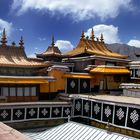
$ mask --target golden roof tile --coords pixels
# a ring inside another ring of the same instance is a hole
[[[104,56],[117,58],[126,59],[129,57],[127,56],[116,53],[113,52],[108,49],[105,44],[103,40],[103,36],[101,33],[101,43],[99,40],[97,41],[94,40],[94,32],[92,29],[92,36],[91,40],[89,39],[85,39],[82,31],[82,37],[79,42],[77,46],[72,50],[64,54],[65,55],[68,57],[72,57],[77,56],[77,55],[86,53],[90,55],[99,55]]]
[[[105,74],[130,74],[130,72],[127,68],[123,67],[108,67],[102,66],[98,66],[96,67],[91,69],[90,72],[91,73]]]
[[[43,63],[43,61],[35,59],[31,59],[27,58],[26,54],[25,53],[24,48],[18,47],[13,47],[9,46],[3,47],[0,46],[0,66],[7,66],[22,67],[42,67],[46,65],[47,64]]]
[[[51,46],[48,46],[47,50],[44,52],[40,54],[36,54],[38,58],[39,57],[44,57],[51,56],[56,57],[54,56],[59,57],[63,57],[62,53],[61,52],[57,46],[55,46],[54,40],[54,36],[52,36],[52,41]]]

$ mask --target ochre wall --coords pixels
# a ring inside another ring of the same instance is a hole
[[[64,77],[64,72],[60,70],[54,70],[56,69],[49,71],[48,74],[50,76],[52,76],[57,79],[56,80],[55,82],[51,82],[50,85],[50,91],[52,92],[56,92],[60,90],[64,90],[65,88],[65,81],[63,75]]]
[[[100,85],[100,81],[104,80],[104,76],[103,75],[93,74],[94,78],[92,78],[90,84],[91,82],[91,88],[92,88],[96,85]]]
[[[109,76],[110,75],[106,76],[107,84],[107,89],[109,90],[114,89],[118,90],[116,89],[119,89],[120,84],[125,82],[129,82],[127,80],[127,74],[126,76],[124,75],[111,75]]]
[[[45,84],[40,84],[40,91],[41,93],[45,93],[49,92],[49,83]]]

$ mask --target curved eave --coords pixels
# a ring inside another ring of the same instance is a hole
[[[105,56],[113,58],[117,58],[126,59],[128,58],[128,56],[119,54],[114,52],[112,52],[109,50],[107,48],[104,43],[92,41],[91,40],[81,39],[76,48],[64,54],[69,57],[74,57],[81,54],[86,53],[92,55],[98,55]]]
[[[65,73],[63,77],[66,78],[73,78],[86,79],[91,79],[95,77],[91,75],[86,73],[78,74],[80,73],[66,73],[66,75]]]
[[[0,76],[0,83],[13,84],[46,84],[51,81],[55,81],[56,79],[54,77],[46,76]]]
[[[115,68],[101,67],[97,67],[92,69],[91,68],[90,73],[99,74],[105,74],[109,75],[114,74],[130,74],[130,71],[128,69],[124,68]]]
[[[48,57],[52,57],[50,56],[55,57],[62,57],[60,58],[66,57],[64,55],[55,53],[48,53],[46,54],[36,54],[37,57],[41,58]]]
[[[72,57],[85,53],[92,55],[97,55],[111,57],[109,58],[114,58],[127,59],[128,57],[129,56],[122,55],[116,54],[118,53],[114,53],[108,52],[110,53],[107,52],[105,53],[98,50],[94,51],[96,50],[94,50],[83,48],[75,48],[75,49],[67,53],[65,53],[65,56]]]
[[[26,65],[22,64],[24,65],[20,64],[0,64],[0,67],[15,67],[20,68],[18,67],[27,68],[39,68],[44,67],[49,65],[47,64],[43,63],[45,64],[34,65],[30,64],[31,65]]]

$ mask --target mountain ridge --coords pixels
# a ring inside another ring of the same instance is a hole
[[[135,61],[138,60],[136,61],[140,60],[140,48],[133,46],[132,46],[125,44],[118,43],[115,43],[111,44],[106,44],[108,49],[112,51],[113,52],[114,52],[124,55],[128,55],[128,59],[133,60],[131,61]]]

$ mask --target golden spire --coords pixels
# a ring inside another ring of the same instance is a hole
[[[16,44],[13,40],[12,45],[12,47],[16,47]]]
[[[94,31],[92,27],[91,35],[91,39],[94,40],[95,36],[94,35]]]
[[[81,38],[82,39],[84,39],[85,38],[84,31],[82,31]]]
[[[21,48],[25,47],[23,46],[24,44],[22,35],[19,43],[19,44]]]
[[[86,40],[90,39],[89,38],[89,36],[86,36]]]
[[[6,36],[5,27],[2,34],[1,42],[3,47],[6,47],[7,40]]]
[[[101,33],[100,41],[103,42],[104,42],[103,34]]]
[[[52,37],[52,43],[51,44],[53,48],[55,44],[54,41],[54,34]]]
[[[97,42],[100,40],[98,39],[100,38],[96,37]]]

